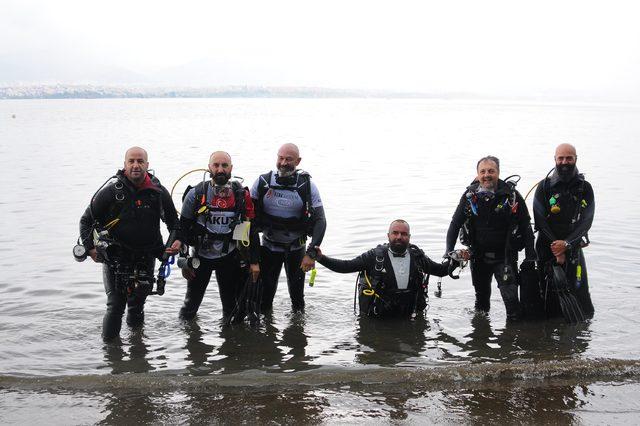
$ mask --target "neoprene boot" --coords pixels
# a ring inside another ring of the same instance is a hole
[[[483,312],[488,313],[490,309],[490,294],[476,292],[475,309]]]
[[[505,305],[507,317],[507,321],[516,321],[520,320],[522,316],[522,312],[520,304],[518,298],[518,289],[517,285],[510,284],[508,285],[504,285],[499,287],[503,301]]]

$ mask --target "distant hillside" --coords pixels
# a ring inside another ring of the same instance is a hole
[[[435,95],[412,93],[377,91],[349,90],[297,87],[264,87],[238,86],[191,88],[146,87],[81,85],[31,85],[23,86],[0,87],[0,99],[65,99],[69,98],[84,99],[111,98],[441,98],[461,97],[461,94]]]
[[[42,84],[40,85],[26,85],[0,86],[0,99],[79,99],[124,98],[318,98],[368,98],[391,99],[422,99],[515,102],[621,103],[637,105],[638,101],[631,97],[619,97],[569,91],[503,95],[485,93],[433,92],[427,93],[374,90],[340,89],[309,87],[282,87],[233,85],[216,87],[185,87],[81,84],[70,85],[62,84]]]

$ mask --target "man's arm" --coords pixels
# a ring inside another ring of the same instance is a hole
[[[258,179],[255,181],[250,190],[250,197],[252,200],[252,204],[254,208],[254,212],[256,217],[263,213],[260,210],[262,205],[261,200],[258,199],[260,195],[259,187],[261,178],[259,176]]]
[[[451,259],[447,259],[447,261],[440,263],[435,262],[429,258],[425,256],[423,259],[423,266],[424,272],[430,275],[434,275],[439,277],[448,276],[451,264]]]
[[[94,245],[92,236],[93,226],[94,221],[92,217],[90,207],[87,207],[83,215],[81,216],[79,229],[81,241],[86,250],[90,250],[94,248]]]
[[[314,247],[320,246],[324,237],[326,230],[327,225],[324,210],[322,206],[312,208],[311,217],[313,224],[313,229],[312,234],[311,241],[308,246],[310,250]]]
[[[170,194],[165,187],[161,187],[161,198],[164,214],[164,220],[166,224],[168,231],[172,232],[171,231],[180,229],[179,221],[176,208]]]
[[[161,198],[164,215],[164,220],[169,232],[168,246],[164,249],[167,255],[173,255],[177,254],[181,247],[183,238],[180,232],[180,224],[175,206],[169,192],[162,185],[161,190]]]
[[[454,213],[447,232],[446,241],[446,254],[454,250],[459,234],[460,229],[464,223],[466,219],[465,209],[467,201],[465,194],[463,194],[457,207]]]
[[[306,272],[314,268],[315,264],[314,258],[317,256],[316,247],[319,247],[323,240],[326,229],[326,220],[322,202],[318,189],[313,182],[309,180],[309,187],[311,199],[311,207],[310,218],[312,222],[311,242],[309,244],[306,253],[301,262],[301,269]]]
[[[196,221],[194,215],[195,193],[195,188],[191,188],[184,198],[181,210],[179,222],[180,236],[180,240],[191,244],[193,239],[196,225]]]
[[[371,250],[351,260],[342,260],[333,258],[323,255],[318,246],[316,247],[318,255],[317,260],[318,262],[327,268],[335,272],[342,273],[351,273],[366,270],[370,259],[375,258],[374,250]]]
[[[88,250],[94,249],[93,237],[92,232],[96,221],[102,225],[104,225],[112,202],[116,201],[109,185],[100,190],[90,202],[80,220],[80,235],[83,246]]]
[[[96,220],[103,225],[111,204],[114,197],[109,185],[98,192],[90,202],[80,220],[80,237],[83,245],[94,262],[98,260],[93,239],[93,231]]]

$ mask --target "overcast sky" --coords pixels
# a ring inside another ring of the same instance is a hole
[[[632,1],[419,1],[247,1],[133,1],[10,0],[0,3],[0,57],[25,62],[25,66],[45,68],[53,56],[71,70],[84,64],[101,64],[105,70],[120,68],[145,76],[178,67],[177,75],[188,75],[197,64],[207,76],[212,68],[227,68],[223,83],[321,86],[325,87],[427,91],[435,90],[484,92],[581,91],[600,93],[640,93],[640,3]]]

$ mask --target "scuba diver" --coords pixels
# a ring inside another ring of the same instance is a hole
[[[477,177],[464,192],[453,216],[447,234],[447,253],[451,252],[459,235],[461,243],[469,248],[462,251],[465,260],[470,259],[472,281],[475,291],[475,310],[488,313],[490,308],[491,278],[495,276],[505,307],[508,321],[521,320],[522,312],[518,296],[518,287],[517,264],[519,251],[525,248],[525,259],[521,267],[525,272],[535,269],[534,239],[527,207],[521,195],[514,189],[517,181],[499,179],[500,166],[498,157],[488,156],[479,160],[477,164]]]
[[[536,190],[533,202],[535,225],[539,233],[536,243],[536,249],[538,256],[545,303],[545,310],[548,316],[564,316],[568,322],[577,322],[593,316],[594,310],[589,291],[586,264],[582,248],[589,244],[588,233],[593,221],[595,209],[594,193],[592,187],[576,169],[577,155],[575,147],[569,144],[561,144],[555,149],[555,168],[550,171],[546,178],[539,183]],[[550,293],[556,293],[557,298],[550,297]]]
[[[147,151],[138,147],[132,147],[125,152],[124,166],[97,191],[80,220],[80,237],[82,246],[74,247],[74,256],[77,248],[84,249],[94,262],[103,263],[103,278],[107,301],[107,309],[103,319],[102,337],[106,342],[119,336],[124,311],[127,306],[127,325],[134,326],[142,324],[144,317],[144,306],[146,298],[152,291],[155,259],[178,253],[181,246],[177,233],[179,224],[176,210],[168,191],[162,186],[157,178],[147,172],[149,165]],[[166,222],[170,235],[167,247],[163,243],[160,228],[160,219]],[[158,286],[158,294],[162,294],[164,289]],[[85,260],[77,255],[76,260]]]
[[[187,288],[183,305],[179,313],[180,318],[187,320],[194,318],[199,308],[214,269],[222,305],[224,322],[243,320],[245,314],[243,300],[239,300],[246,286],[257,287],[257,282],[260,271],[259,262],[259,242],[257,230],[249,222],[255,218],[255,211],[248,189],[242,186],[240,182],[230,179],[233,166],[229,153],[217,151],[210,155],[208,167],[211,179],[200,183],[186,192],[181,211],[180,223],[186,242],[191,248],[190,260],[182,265],[182,273],[187,282]],[[258,317],[259,313],[253,313]]]
[[[257,179],[251,189],[251,193],[257,212],[258,227],[262,233],[261,264],[263,290],[262,301],[262,311],[267,312],[272,310],[273,300],[277,290],[278,281],[283,264],[287,278],[288,289],[293,311],[302,311],[305,305],[304,298],[304,287],[305,273],[315,268],[316,247],[320,246],[326,230],[326,221],[323,207],[319,192],[308,173],[298,170],[301,159],[298,147],[289,143],[281,146],[277,155],[276,170],[262,175]],[[311,236],[311,242],[305,251],[306,236]]]
[[[459,265],[457,261],[450,259],[443,263],[437,263],[428,258],[422,250],[410,243],[410,226],[405,220],[397,219],[390,224],[388,232],[388,244],[380,245],[351,260],[340,260],[323,255],[319,247],[316,247],[318,262],[334,272],[342,273],[361,272],[357,288],[360,316],[369,316],[382,318],[391,317],[414,317],[426,308],[427,284],[429,275],[444,276],[450,273]]]

